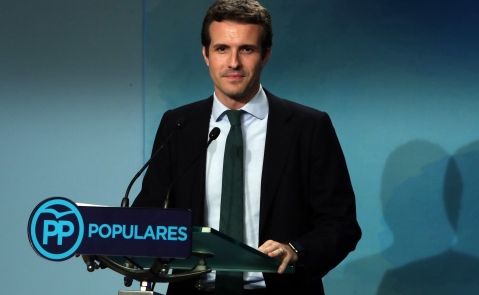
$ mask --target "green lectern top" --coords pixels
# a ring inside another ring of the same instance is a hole
[[[213,270],[228,271],[263,272],[276,272],[280,263],[278,259],[272,258],[252,247],[237,241],[226,235],[214,229],[207,227],[193,227],[192,232],[192,255],[186,259],[175,259],[169,266],[174,269],[190,269],[196,265],[200,257],[204,257],[208,266]],[[294,266],[290,265],[285,272],[290,273],[294,272]]]
[[[187,259],[177,259],[165,257],[135,257],[113,256],[99,256],[97,257],[104,265],[129,278],[140,281],[159,282],[169,282],[178,281],[189,278],[193,278],[214,270],[225,271],[250,272],[263,272],[276,273],[280,263],[279,259],[272,258],[263,253],[216,230],[208,227],[192,227],[192,253]],[[293,264],[286,268],[285,273],[293,273],[295,269]],[[167,273],[170,268],[178,271],[178,273],[171,274]]]

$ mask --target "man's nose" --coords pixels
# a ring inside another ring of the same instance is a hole
[[[240,58],[239,56],[239,52],[235,51],[232,51],[229,58],[228,66],[231,68],[236,69],[234,68],[239,68],[241,64]]]

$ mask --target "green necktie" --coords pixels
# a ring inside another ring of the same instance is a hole
[[[223,170],[222,189],[221,202],[220,225],[220,231],[241,242],[244,240],[244,216],[244,178],[243,143],[241,125],[241,115],[242,111],[238,110],[230,110],[225,112],[231,124],[231,128],[227,137],[225,146]]]
[[[243,242],[244,238],[244,177],[243,144],[241,125],[241,115],[243,111],[239,110],[229,110],[225,112],[228,117],[231,127],[226,140],[224,156],[221,202],[220,223],[220,231],[238,241]],[[243,285],[243,272],[217,272],[216,281],[216,289],[215,294],[238,294],[242,291]]]

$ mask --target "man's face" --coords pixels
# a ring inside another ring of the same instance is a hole
[[[270,54],[270,49],[267,49],[262,55],[261,38],[263,28],[259,25],[253,24],[246,24],[229,21],[215,22],[211,23],[209,30],[211,39],[209,48],[203,47],[203,54],[205,61],[209,68],[210,75],[213,81],[216,95],[220,99],[222,103],[229,107],[234,108],[240,107],[248,102],[256,93],[259,89],[260,81],[260,75],[262,68],[266,63]]]

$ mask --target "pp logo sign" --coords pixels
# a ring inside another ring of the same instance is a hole
[[[58,261],[66,260],[74,255],[82,242],[84,234],[84,224],[83,219],[76,205],[68,199],[56,197],[47,199],[36,206],[31,215],[28,226],[28,236],[34,250],[41,256],[49,260]]]

